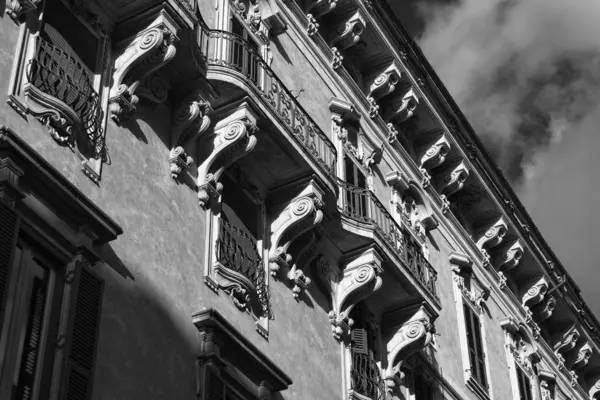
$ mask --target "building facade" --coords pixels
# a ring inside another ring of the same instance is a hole
[[[416,400],[554,400],[600,398],[600,325],[580,296],[578,288],[553,253],[435,73],[385,2],[370,0],[6,0],[0,3],[0,91],[6,99],[0,105],[0,399],[87,399],[318,400],[325,399]]]

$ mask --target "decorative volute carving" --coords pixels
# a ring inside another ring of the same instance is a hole
[[[394,61],[382,73],[378,75],[370,86],[367,94],[367,98],[370,104],[370,109],[369,113],[371,118],[374,118],[379,112],[379,101],[383,98],[393,93],[399,84],[402,76],[400,68]]]
[[[555,296],[549,296],[548,298],[544,299],[544,301],[537,306],[532,310],[533,315],[533,319],[538,323],[546,320],[551,317],[557,303]]]
[[[576,357],[571,367],[572,371],[576,371],[584,367],[588,364],[591,357],[593,353],[593,350],[591,345],[587,340],[579,349]]]
[[[580,337],[580,333],[574,324],[573,326],[566,331],[563,335],[560,341],[554,345],[554,351],[557,356],[564,357],[569,352],[575,348],[577,342]]]
[[[402,326],[387,343],[387,367],[384,373],[384,379],[388,390],[393,391],[396,387],[398,383],[396,377],[404,361],[412,354],[423,349],[430,343],[435,332],[433,321],[434,316],[429,309],[422,305]]]
[[[171,132],[171,149],[169,157],[170,168],[173,179],[178,179],[182,171],[189,168],[193,161],[192,157],[188,156],[184,149],[187,144],[197,139],[210,126],[210,119],[207,114],[211,111],[210,104],[197,94],[194,94],[184,99],[174,114]]]
[[[255,134],[258,130],[256,123],[256,117],[251,111],[247,103],[243,103],[229,117],[222,120],[217,123],[212,137],[213,145],[212,151],[198,168],[198,197],[200,206],[205,209],[209,208],[212,202],[218,201],[223,188],[219,180],[222,174],[227,167],[236,161],[250,153],[256,145],[257,141]]]
[[[523,306],[530,309],[534,306],[542,302],[548,290],[548,284],[545,277],[543,277],[536,282],[535,282],[525,294],[522,299]]]
[[[313,228],[321,222],[323,218],[322,208],[324,192],[313,179],[307,185],[297,196],[293,198],[285,208],[276,216],[271,224],[271,247],[269,251],[269,265],[272,276],[276,276],[281,267],[287,268],[291,268],[292,255],[288,254],[288,250],[293,241],[304,233]]]
[[[364,160],[364,164],[371,174],[373,173],[373,168],[378,165],[382,160],[382,158],[384,150],[384,146],[383,144],[379,147],[374,149]]]
[[[453,168],[445,178],[441,190],[442,194],[447,197],[457,192],[463,188],[464,184],[467,179],[469,175],[469,171],[464,161],[461,161],[458,165]]]
[[[317,245],[317,235],[312,231],[306,243],[300,251],[288,273],[287,277],[293,285],[292,289],[293,297],[297,299],[302,291],[307,289],[311,283],[311,279],[305,275],[305,266],[308,266],[313,257],[313,253]]]
[[[313,18],[318,19],[330,12],[336,7],[338,0],[312,0],[311,4],[308,7],[308,15],[312,16]]]
[[[336,48],[340,51],[346,50],[359,42],[361,35],[365,29],[366,25],[366,19],[358,9],[355,13],[349,16],[347,21],[339,26],[333,35],[331,42],[331,46]]]
[[[172,19],[162,10],[158,17],[144,30],[135,36],[127,39],[117,45],[118,51],[113,74],[113,84],[110,90],[109,109],[111,118],[118,123],[130,116],[136,109],[136,105],[139,101],[139,95],[146,95],[152,102],[167,96],[153,96],[152,93],[165,90],[163,86],[154,90],[142,90],[138,92],[143,82],[153,73],[157,71],[174,58],[178,39],[176,35],[178,28]],[[158,81],[151,80],[152,85],[164,85],[157,77]]]
[[[341,340],[347,336],[354,322],[348,317],[354,306],[359,302],[378,290],[382,285],[382,257],[372,248],[365,251],[358,257],[349,263],[344,270],[343,277],[333,291],[332,301],[333,309],[329,313],[329,319],[332,326],[332,332],[335,339]]]
[[[600,398],[600,380],[599,380],[590,388],[589,392],[589,396],[590,400],[599,400]]]
[[[427,149],[425,153],[421,158],[420,164],[420,168],[430,172],[432,169],[441,165],[445,162],[447,156],[450,150],[451,146],[450,142],[444,133],[440,138]]]
[[[503,217],[500,217],[489,225],[485,230],[485,233],[478,239],[477,243],[477,247],[481,250],[488,250],[497,246],[502,242],[508,230],[508,226]]]
[[[396,97],[391,103],[391,106],[385,114],[384,119],[387,123],[391,122],[397,124],[404,122],[412,117],[419,103],[419,99],[412,87],[409,87],[407,91],[401,96]]]
[[[21,21],[26,14],[31,12],[37,9],[41,2],[41,0],[7,0],[6,5],[5,11],[17,25]]]
[[[519,324],[511,317],[506,317],[500,321],[500,325],[507,335],[507,345],[515,360],[520,366],[531,373],[534,373],[534,365],[540,361],[541,357],[535,342],[535,334],[533,340],[529,338],[524,326]]]
[[[496,267],[498,271],[505,272],[513,269],[517,267],[524,253],[524,249],[522,244],[521,244],[520,240],[516,240],[513,244],[508,247],[505,253],[502,253],[500,260],[498,262]]]

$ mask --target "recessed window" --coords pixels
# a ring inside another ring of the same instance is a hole
[[[482,338],[482,331],[479,317],[475,310],[465,303],[463,306],[464,312],[468,349],[471,374],[475,381],[483,388],[487,388],[488,384],[486,376],[485,357]]]
[[[521,368],[517,366],[517,375],[519,394],[519,400],[533,400],[530,381],[526,374],[525,374]]]

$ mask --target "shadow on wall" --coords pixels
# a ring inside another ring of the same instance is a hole
[[[101,255],[106,262],[107,268],[101,267],[99,271],[105,280],[104,298],[95,375],[94,399],[191,399],[196,398],[196,383],[195,368],[197,332],[193,324],[189,310],[183,308],[151,282],[140,276],[137,280],[108,244],[102,250]]]

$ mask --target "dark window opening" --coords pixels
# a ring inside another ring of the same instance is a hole
[[[472,377],[484,388],[487,389],[487,382],[485,364],[485,355],[484,355],[480,320],[478,315],[471,307],[464,303],[465,323],[466,327],[469,356]]]
[[[517,366],[517,376],[518,382],[519,396],[520,400],[533,400],[530,382],[528,378],[521,368]]]

